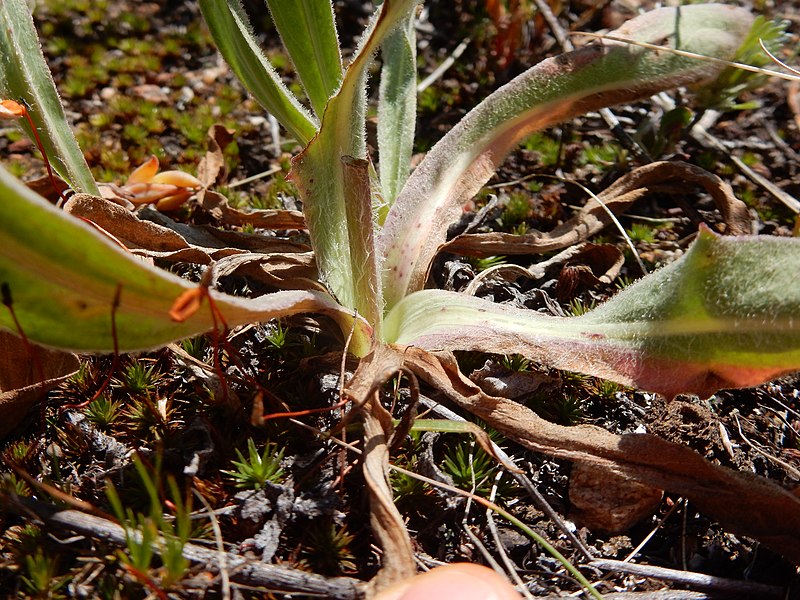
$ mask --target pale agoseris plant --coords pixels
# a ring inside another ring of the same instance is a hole
[[[511,149],[534,130],[586,111],[712,77],[718,68],[713,64],[617,43],[593,46],[542,62],[504,86],[473,110],[428,153],[406,182],[414,129],[413,16],[415,0],[386,1],[377,10],[350,64],[343,69],[329,2],[268,2],[272,15],[310,101],[310,112],[290,93],[258,48],[238,1],[203,0],[200,7],[223,54],[254,95],[305,148],[294,160],[292,175],[300,189],[321,280],[331,292],[287,291],[248,301],[211,293],[229,325],[309,311],[330,314],[346,333],[355,327],[350,352],[364,356],[375,343],[411,344],[432,349],[476,348],[497,353],[522,352],[539,361],[658,391],[710,391],[724,385],[748,385],[798,366],[797,335],[791,317],[799,301],[782,279],[797,259],[797,240],[720,238],[705,231],[684,259],[621,293],[601,309],[570,319],[550,318],[436,290],[423,290],[427,270],[451,223]],[[19,200],[4,203],[1,277],[26,334],[36,342],[83,350],[113,349],[108,315],[118,285],[121,289],[115,316],[120,351],[151,347],[212,328],[212,315],[202,309],[180,324],[168,319],[170,305],[189,285],[111,249],[104,240],[40,202],[8,175],[0,181],[6,195]],[[732,57],[753,20],[743,9],[718,5],[695,5],[645,14],[627,24],[615,34],[653,43],[678,38],[683,49],[723,58]],[[6,68],[1,81],[8,91],[35,95],[31,113],[48,138],[59,141],[65,134],[43,122],[53,90],[31,56],[19,54],[18,68]],[[380,50],[384,61],[379,109],[379,180],[368,162],[364,132],[367,68]],[[55,167],[78,191],[92,191],[78,155],[51,141],[44,146],[56,156]],[[3,7],[5,21],[27,18],[19,0],[12,0]],[[2,42],[13,51],[25,36],[17,26]],[[48,244],[41,244],[42,232],[52,227]],[[307,11],[307,19],[294,18],[294,10]],[[709,277],[716,285],[689,283]],[[0,323],[15,328],[5,313]],[[737,283],[757,278],[758,286]],[[758,287],[758,299],[747,293]]]

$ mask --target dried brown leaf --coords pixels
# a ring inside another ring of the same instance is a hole
[[[158,222],[140,218],[126,209],[103,198],[78,193],[65,204],[64,210],[72,215],[87,219],[118,240],[133,253],[148,258],[176,262],[187,262],[205,265],[217,263],[218,276],[238,273],[249,275],[270,286],[286,289],[321,289],[315,281],[317,276],[313,256],[308,246],[282,238],[255,235],[203,226],[181,224],[152,209],[145,209],[140,213]]]
[[[661,503],[663,493],[661,489],[645,485],[594,464],[579,462],[573,465],[570,475],[569,486],[569,499],[572,506],[571,518],[595,532],[601,532],[612,535],[622,534],[639,522],[653,514]]]
[[[204,188],[208,188],[225,183],[227,179],[227,172],[223,153],[225,149],[233,140],[234,131],[226,128],[219,124],[214,124],[208,131],[208,149],[206,155],[200,162],[198,166],[198,178],[202,183]]]
[[[565,427],[545,421],[526,407],[504,398],[487,395],[460,373],[451,353],[430,353],[411,347],[404,350],[405,365],[421,379],[434,386],[456,404],[482,419],[489,425],[529,449],[552,456],[603,468],[619,476],[650,487],[672,491],[687,498],[702,511],[733,532],[754,537],[791,560],[800,561],[800,498],[770,481],[746,472],[734,471],[709,462],[691,449],[648,434],[627,434],[619,436],[592,425]]]
[[[88,219],[110,233],[130,249],[143,248],[163,252],[169,252],[187,248],[189,246],[181,235],[167,228],[148,221],[141,220],[134,214],[123,207],[103,198],[86,194],[76,194],[68,200],[64,207],[64,211],[77,217]]]
[[[726,226],[725,233],[733,235],[744,235],[752,233],[752,220],[747,206],[735,197],[730,186],[718,177],[697,166],[678,161],[652,163],[638,168],[625,175],[597,196],[613,214],[623,213],[635,202],[647,194],[656,186],[671,182],[683,185],[690,183],[703,188],[712,196]],[[513,254],[532,254],[556,251],[587,240],[613,221],[597,199],[591,198],[582,209],[571,218],[549,232],[534,231],[521,235],[497,232],[481,234],[464,234],[443,245],[441,249],[451,253],[474,256]]]
[[[216,192],[206,190],[199,194],[198,201],[201,207],[212,215],[217,220],[228,225],[242,226],[248,224],[256,228],[282,230],[305,229],[305,220],[302,212],[293,210],[285,210],[269,209],[242,211],[231,207],[226,197]]]
[[[24,417],[27,412],[46,392],[55,387],[77,371],[79,364],[77,356],[71,353],[46,349],[40,346],[34,346],[27,344],[18,336],[4,330],[0,330],[0,415],[0,438],[10,432]]]
[[[363,471],[370,498],[370,518],[373,531],[383,551],[383,564],[380,572],[370,583],[370,592],[374,594],[415,574],[416,570],[410,538],[402,517],[394,504],[388,478],[389,452],[388,445],[393,429],[391,415],[380,403],[377,395],[380,387],[403,367],[403,356],[391,346],[377,345],[360,363],[344,393],[359,406],[363,406],[364,434]]]
[[[312,252],[287,254],[244,254],[223,258],[214,265],[215,273],[217,277],[227,276],[235,274],[243,277],[247,277],[281,289],[311,289],[321,291],[326,291],[324,285],[317,281],[317,270]]]
[[[61,198],[61,194],[69,190],[69,185],[62,179],[55,175],[51,179],[50,175],[46,175],[24,183],[27,187],[48,200],[53,203],[58,202]],[[54,190],[54,182],[59,188]]]

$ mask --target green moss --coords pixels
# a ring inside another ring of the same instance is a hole
[[[215,98],[216,104],[219,108],[220,116],[228,115],[238,108],[242,103],[243,99],[241,93],[237,88],[230,86],[222,86]]]
[[[306,533],[306,542],[303,546],[301,554],[304,563],[312,567],[314,571],[327,575],[337,575],[352,572],[356,569],[355,562],[355,557],[350,547],[355,537],[348,530],[346,526],[329,521],[315,521],[308,529]]]
[[[8,444],[2,453],[3,458],[7,461],[17,465],[24,466],[28,465],[35,457],[35,446],[32,441],[24,440],[18,440]]]
[[[389,477],[395,503],[402,508],[413,508],[425,494],[428,488],[426,484],[418,479],[397,471],[391,471]],[[417,468],[418,456],[412,456],[402,463],[398,465],[410,471],[415,472]]]
[[[132,117],[138,115],[142,102],[126,94],[116,94],[108,103],[108,112],[119,117]]]
[[[561,145],[559,141],[546,132],[536,132],[522,142],[522,148],[537,153],[539,162],[542,166],[547,167],[555,166],[558,162],[560,153]]]
[[[88,120],[90,124],[94,127],[101,129],[106,129],[111,126],[114,122],[113,115],[103,111],[104,112],[96,112],[92,113],[88,116]]]
[[[267,52],[268,58],[275,70],[284,74],[293,72],[290,60],[286,54],[277,50],[271,50]]]
[[[579,156],[578,163],[584,165],[593,165],[598,167],[605,168],[624,161],[627,153],[618,143],[609,141],[598,144],[589,144],[585,145]]]
[[[171,37],[163,40],[162,52],[164,56],[178,57],[182,55],[183,51],[182,41],[179,39]],[[182,83],[179,85],[183,85]]]
[[[125,152],[118,148],[110,148],[101,152],[101,162],[104,167],[112,172],[127,175],[131,169],[131,165],[129,157]]]
[[[138,124],[129,123],[123,126],[122,135],[122,139],[135,145],[141,145],[148,139],[148,133],[146,129],[144,129]]]
[[[59,591],[69,582],[66,578],[57,576],[59,571],[58,562],[58,557],[47,553],[40,547],[30,554],[26,554],[23,558],[25,569],[21,579],[25,591],[33,597],[38,598],[58,599],[68,597]]]
[[[616,397],[618,393],[622,392],[625,388],[621,385],[609,380],[601,379],[596,379],[593,385],[593,390],[599,398],[609,401],[613,401],[617,399]]]
[[[46,53],[52,56],[60,57],[65,55],[72,49],[72,42],[66,37],[53,34],[55,29],[52,23],[43,23],[41,27],[41,35],[43,40]]]
[[[28,174],[29,170],[28,166],[22,162],[16,161],[13,162],[3,163],[3,166],[14,176],[20,179],[22,179]]]
[[[532,210],[530,198],[526,193],[520,192],[511,192],[507,198],[501,219],[504,226],[509,227],[521,223],[532,216]]]
[[[461,440],[447,450],[442,466],[443,471],[449,475],[457,487],[470,491],[482,496],[486,497],[490,494],[493,483],[494,475],[497,467],[494,459],[470,440]]]
[[[752,187],[748,187],[740,190],[738,194],[738,198],[744,202],[749,206],[754,208],[757,204],[757,200],[756,196],[755,191]]]
[[[278,446],[274,443],[267,441],[262,451],[259,452],[253,439],[248,437],[247,444],[248,453],[246,457],[238,448],[234,450],[239,461],[230,461],[236,470],[225,470],[221,471],[233,479],[236,487],[242,489],[261,489],[267,483],[280,483],[284,477],[284,472],[281,466],[285,448],[278,450]]]
[[[108,429],[120,416],[120,403],[112,399],[105,395],[102,395],[93,401],[84,409],[84,413],[88,419],[101,429]]]
[[[141,34],[150,31],[150,21],[136,11],[124,11],[119,18],[119,25],[126,27],[132,32]]]
[[[564,425],[574,425],[580,422],[584,416],[584,411],[583,402],[578,396],[571,393],[563,394],[540,394],[531,399],[529,403],[529,407],[543,418],[556,423]],[[569,374],[563,373],[562,377]],[[565,380],[565,384],[570,383]]]
[[[209,128],[212,124],[216,122],[216,118],[213,114],[210,106],[205,105],[200,107],[196,111],[188,112],[182,112],[177,115],[174,124],[190,144],[198,145],[204,142]]]
[[[73,60],[68,60],[68,73],[61,87],[61,91],[65,96],[76,98],[87,96],[93,91],[109,82],[110,76],[107,70],[103,67],[96,64],[92,64],[86,57],[80,57]]]
[[[742,153],[741,159],[744,164],[750,167],[754,167],[758,165],[762,164],[762,159],[760,155],[754,152],[749,151]]]
[[[255,208],[267,209],[274,208],[281,208],[283,205],[282,197],[297,197],[299,193],[295,185],[287,180],[283,174],[278,174],[273,179],[269,186],[266,194],[262,197],[255,197],[251,199],[251,206]]]
[[[633,242],[642,242],[651,243],[655,241],[656,230],[644,223],[633,223],[630,228],[626,230],[629,237]]]
[[[99,130],[89,126],[88,123],[82,123],[76,128],[75,135],[76,139],[79,145],[84,151],[85,154],[90,154],[92,150],[98,148],[101,140],[101,134]]]
[[[103,22],[107,17],[107,12],[109,4],[108,0],[43,0],[42,4],[49,15],[57,19],[72,19],[76,13],[81,15],[91,24],[98,24]]]

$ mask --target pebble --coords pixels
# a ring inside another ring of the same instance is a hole
[[[130,91],[132,94],[146,101],[158,104],[169,103],[170,99],[168,93],[170,88],[163,88],[153,84],[142,84],[132,87]]]
[[[101,99],[105,102],[107,102],[114,98],[118,93],[116,89],[112,87],[105,87],[100,90],[99,95]]]

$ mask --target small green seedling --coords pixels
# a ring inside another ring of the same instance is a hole
[[[348,531],[346,526],[330,522],[321,521],[313,525],[307,535],[307,541],[303,546],[301,554],[303,562],[307,563],[317,571],[328,574],[337,575],[344,573],[354,572],[356,568],[354,555],[350,547],[354,539],[353,535]]]
[[[192,530],[191,511],[191,501],[183,500],[173,477],[167,477],[167,484],[174,509],[171,518],[165,515],[162,509],[163,503],[159,496],[158,485],[160,470],[159,465],[151,472],[137,456],[134,460],[134,467],[149,499],[149,512],[145,513],[136,512],[130,508],[125,508],[114,486],[109,482],[106,487],[106,494],[115,515],[125,530],[126,548],[118,552],[119,559],[132,575],[142,581],[145,585],[152,586],[151,567],[156,552],[161,559],[161,565],[155,574],[161,587],[168,588],[179,582],[186,574],[190,562],[183,556],[183,549],[190,536]]]
[[[102,429],[107,429],[121,416],[120,406],[120,402],[115,400],[104,394],[102,394],[87,405],[84,409],[84,413],[89,420]]]
[[[449,449],[445,455],[443,463],[443,470],[452,477],[454,483],[457,487],[467,490],[484,497],[488,497],[492,487],[494,475],[498,466],[494,459],[471,441],[461,441]]]
[[[651,243],[655,241],[655,232],[653,228],[643,223],[633,223],[630,228],[626,230],[630,239],[635,242],[642,242]]]
[[[234,450],[239,460],[231,463],[236,467],[236,471],[221,471],[234,479],[236,487],[243,489],[261,489],[267,482],[278,483],[283,479],[284,474],[281,464],[285,449],[278,450],[276,444],[269,442],[265,444],[263,452],[259,453],[253,438],[248,438],[247,443],[248,454],[246,458],[238,449]]]
[[[24,560],[26,574],[22,576],[21,580],[26,591],[34,598],[46,598],[55,600],[68,597],[60,591],[68,582],[67,578],[57,576],[58,570],[58,561],[57,557],[46,554],[43,548],[37,548],[34,553],[25,555]]]
[[[529,359],[519,354],[513,354],[509,355],[504,355],[501,359],[500,364],[504,367],[511,371],[522,372],[529,370],[531,366],[531,363]]]
[[[135,360],[124,367],[121,378],[116,383],[126,391],[133,395],[149,395],[154,393],[157,383],[162,376],[159,372],[156,364],[147,364],[140,360]]]

